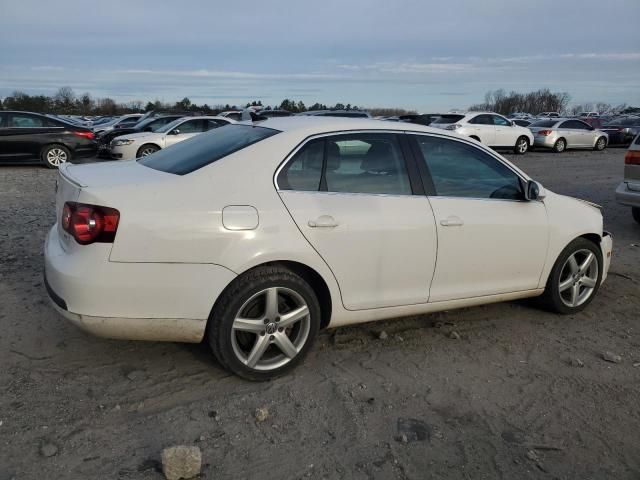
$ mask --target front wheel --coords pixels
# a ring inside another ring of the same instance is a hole
[[[541,299],[544,305],[549,309],[562,314],[572,314],[583,310],[594,298],[598,290],[602,276],[602,257],[600,249],[596,244],[584,238],[578,238],[569,244],[560,254],[550,273],[544,294]]]
[[[208,331],[209,344],[220,363],[230,371],[248,380],[261,381],[272,379],[294,368],[302,361],[314,344],[320,325],[320,306],[315,293],[306,281],[287,269],[275,267],[260,267],[239,277],[224,292],[216,303],[209,320]]]
[[[604,150],[607,144],[606,138],[604,137],[600,137],[596,142],[593,150],[600,151]]]
[[[519,137],[515,144],[514,151],[517,154],[524,154],[528,151],[529,147],[529,141],[527,137],[523,136]]]
[[[151,144],[145,144],[138,149],[136,156],[136,158],[139,158],[147,156],[152,154],[158,151],[159,147],[155,145]]]
[[[44,165],[48,168],[55,169],[59,168],[62,164],[67,162],[71,160],[71,155],[69,150],[65,147],[61,145],[49,145],[42,150],[41,156],[41,160]]]

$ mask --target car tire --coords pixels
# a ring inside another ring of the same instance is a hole
[[[266,381],[284,374],[300,364],[313,346],[319,331],[321,312],[316,294],[306,281],[288,269],[270,266],[253,269],[234,280],[216,302],[208,322],[207,337],[209,345],[221,365],[242,378],[253,381]]]
[[[599,137],[596,142],[594,146],[594,150],[599,151],[601,151],[605,149],[607,145],[607,142],[605,137]]]
[[[57,169],[62,164],[71,161],[71,154],[68,148],[59,144],[51,144],[53,145],[48,145],[41,150],[41,161],[45,167],[52,169]]]
[[[561,153],[566,150],[566,140],[563,138],[559,138],[555,143],[553,147],[553,151],[556,153]]]
[[[640,223],[640,207],[632,207],[632,216],[637,223]]]
[[[581,237],[571,242],[561,253],[555,263],[549,275],[545,291],[540,299],[543,306],[552,311],[562,314],[572,314],[580,312],[593,300],[599,288],[602,276],[603,261],[601,251],[598,245],[588,239]]]
[[[529,149],[529,140],[526,136],[522,136],[518,138],[514,147],[514,153],[517,154],[521,155],[526,153]]]
[[[139,158],[150,155],[156,152],[161,149],[156,145],[152,144],[143,144],[138,150],[136,154],[136,158]]]

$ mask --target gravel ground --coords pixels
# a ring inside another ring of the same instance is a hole
[[[551,190],[603,204],[606,226],[614,235],[614,257],[610,276],[589,308],[576,316],[561,317],[540,310],[526,302],[514,302],[345,328],[323,333],[319,343],[306,362],[291,375],[266,384],[247,383],[223,371],[203,345],[111,341],[88,336],[54,314],[48,305],[41,278],[43,236],[53,222],[55,173],[36,166],[0,167],[0,479],[160,479],[160,451],[175,444],[199,445],[204,460],[201,478],[232,479],[240,478],[419,479],[640,478],[640,286],[640,226],[632,221],[630,210],[615,204],[614,191],[622,176],[624,149],[609,149],[604,152],[533,153],[510,158]],[[621,356],[621,364],[602,360],[605,350]]]

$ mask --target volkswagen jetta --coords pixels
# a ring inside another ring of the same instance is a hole
[[[601,211],[593,204],[550,192],[488,147],[455,133],[406,123],[334,118],[294,117],[270,119],[258,124],[234,124],[218,128],[138,160],[61,167],[57,187],[56,221],[45,244],[45,283],[56,310],[82,328],[97,335],[116,338],[209,343],[220,364],[246,379],[264,380],[288,371],[303,360],[323,328],[537,296],[547,307],[564,315],[579,312],[592,301],[609,268],[612,238],[604,231]]]

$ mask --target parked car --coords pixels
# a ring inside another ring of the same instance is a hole
[[[630,116],[626,117],[617,117],[610,120],[602,126],[601,130],[608,134],[610,145],[630,145],[635,137],[640,133],[640,117],[634,116]]]
[[[549,148],[559,154],[567,149],[587,148],[597,150],[604,150],[608,143],[608,134],[599,130],[578,119],[550,119],[548,120],[540,120],[533,123],[528,127],[534,136],[534,146],[537,148]]]
[[[579,115],[579,117],[583,119],[586,118],[596,118],[600,116],[599,112],[591,111],[589,112],[581,112]]]
[[[418,124],[428,126],[441,116],[440,114],[407,114],[405,115],[401,115],[398,117],[399,121],[410,123]]]
[[[316,110],[312,111],[308,111],[299,113],[296,115],[303,116],[318,116],[331,117],[364,118],[371,118],[371,116],[368,112],[356,110]]]
[[[239,123],[219,128],[137,161],[70,166],[60,170],[55,224],[45,240],[45,284],[56,310],[78,326],[97,335],[126,339],[199,342],[205,337],[222,366],[245,378],[261,381],[284,373],[301,362],[312,346],[320,329],[542,295],[542,303],[556,312],[574,315],[592,302],[608,271],[613,239],[604,231],[601,210],[588,202],[552,193],[491,149],[454,132],[413,125],[408,133],[404,123],[388,122],[381,132],[379,122],[355,119],[290,117],[270,119],[258,124]]]
[[[39,162],[49,168],[58,168],[61,164],[75,159],[94,156],[98,146],[90,129],[35,113],[16,111],[0,111],[0,162]]]
[[[111,158],[116,159],[128,160],[146,156],[199,134],[234,122],[233,119],[215,116],[201,116],[197,117],[183,117],[161,127],[154,132],[143,132],[125,135],[115,138],[110,145]]]
[[[103,132],[113,130],[113,129],[130,127],[134,125],[141,120],[144,115],[142,114],[127,114],[116,118],[108,122],[93,127],[94,134],[99,134]]]
[[[166,125],[184,116],[180,114],[175,115],[166,115],[155,117],[150,117],[137,123],[132,127],[115,129],[104,132],[97,136],[98,148],[98,155],[102,157],[111,158],[111,142],[117,137],[129,134],[144,132],[154,132]]]
[[[556,118],[560,117],[560,114],[557,112],[543,112],[538,115],[538,117],[544,118],[542,117],[552,118]]]
[[[616,198],[617,202],[623,205],[630,206],[632,211],[632,215],[636,222],[640,223],[640,135],[638,135],[630,146],[625,156],[624,179],[616,189]]]
[[[465,114],[446,114],[433,121],[432,126],[455,131],[462,135],[468,136],[488,146],[495,148],[511,148],[516,154],[525,154],[533,142],[533,136],[527,128],[520,127],[501,115],[489,112],[470,112]]]

